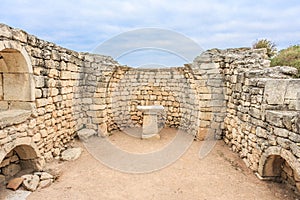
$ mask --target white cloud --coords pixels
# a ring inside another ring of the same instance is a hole
[[[234,1],[236,0],[213,0],[209,1],[201,0],[170,0],[166,1],[158,0],[147,0],[143,1],[135,0],[113,0],[109,1],[105,0],[79,0],[75,1],[61,0],[44,1],[38,0],[2,0],[0,21],[9,25],[21,28],[30,33],[51,41],[57,43],[62,46],[79,51],[90,51],[102,42],[123,32],[138,28],[153,27],[160,28],[164,28],[177,31],[198,42],[203,48],[221,48],[247,46],[251,46],[252,42],[259,38],[266,38],[274,41],[281,49],[293,44],[299,43],[300,33],[300,22],[299,18],[300,2],[297,0],[264,0],[260,1],[246,0]]]

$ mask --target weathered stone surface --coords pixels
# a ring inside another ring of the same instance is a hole
[[[1,112],[0,121],[0,127],[3,126],[8,126],[13,124],[17,124],[21,123],[25,121],[30,117],[31,113],[30,111],[20,110],[7,110],[9,111],[5,111]]]
[[[81,154],[82,150],[81,148],[72,148],[68,149],[62,152],[61,157],[62,160],[67,161],[73,161],[77,159],[78,159]]]
[[[287,138],[289,136],[290,132],[290,131],[287,130],[282,128],[274,128],[274,134],[281,137]]]
[[[297,93],[296,106],[296,110],[299,111],[300,111],[300,92]]]
[[[296,133],[290,132],[289,139],[294,142],[299,143],[300,143],[300,133]]]
[[[288,83],[286,80],[270,80],[266,82],[265,90],[264,94],[264,98],[266,99],[269,104],[283,104],[286,90]]]
[[[97,127],[99,127],[98,136],[104,137],[108,136],[108,129],[107,131],[108,128],[106,123],[102,123],[102,124]]]
[[[266,130],[261,128],[262,127],[257,127],[256,131],[256,135],[259,137],[266,138],[267,140],[267,131]]]
[[[24,178],[20,177],[19,178],[15,178],[9,181],[6,187],[6,188],[14,190],[16,190],[20,187],[23,182]]]
[[[39,184],[38,188],[45,188],[51,185],[53,181],[52,179],[45,179],[47,180],[43,180],[39,182]]]
[[[25,188],[26,189],[33,192],[34,191],[37,189],[38,185],[40,180],[38,175],[23,175],[22,178],[24,178],[23,185]]]
[[[157,115],[157,122],[160,126],[179,128],[195,134],[214,129],[217,138],[221,138],[237,152],[238,152],[250,169],[257,170],[259,158],[273,146],[279,147],[274,154],[279,155],[281,150],[298,158],[299,154],[300,132],[300,118],[290,112],[300,110],[299,79],[292,79],[289,75],[295,75],[296,69],[288,67],[269,67],[270,62],[266,56],[266,51],[247,48],[221,50],[215,49],[206,51],[191,63],[183,67],[164,69],[135,69],[121,66],[110,57],[80,53],[69,50],[27,34],[23,31],[0,24],[0,33],[5,40],[0,41],[0,52],[5,62],[0,61],[0,111],[0,150],[0,158],[3,159],[0,168],[7,167],[13,162],[17,162],[16,157],[5,155],[19,144],[25,152],[22,156],[26,157],[30,164],[32,158],[37,156],[29,150],[34,148],[37,154],[42,153],[41,159],[32,161],[31,165],[40,168],[43,163],[59,156],[61,151],[65,149],[76,134],[82,128],[91,129],[93,133],[84,134],[83,138],[94,135],[96,130],[100,136],[107,136],[114,130],[125,128],[141,127],[143,120],[143,113],[135,108],[139,105],[161,105],[166,108],[165,112]],[[16,109],[31,110],[26,115]],[[67,158],[72,160],[76,156],[72,155]],[[39,185],[48,185],[48,181]]]
[[[300,146],[296,145],[298,144],[292,143],[290,144],[290,148],[292,152],[296,157],[300,158]]]
[[[1,35],[8,38],[12,38],[12,30],[10,29],[11,28],[3,24],[0,24],[0,29]]]
[[[91,137],[96,135],[96,131],[92,129],[82,129],[78,131],[77,134],[80,140],[85,141],[86,141]]]
[[[31,91],[33,91],[32,84],[30,81],[31,79],[31,75],[27,74],[3,74],[3,85],[4,91],[3,89],[4,95],[4,100],[13,100],[32,101],[33,99],[33,95]],[[17,85],[18,87],[15,86]]]
[[[46,172],[41,172],[40,179],[41,180],[53,179],[54,177],[50,174]]]
[[[5,176],[0,174],[0,184],[4,182],[5,182],[6,179]]]
[[[285,97],[285,99],[293,100],[297,100],[297,93],[300,93],[300,89],[299,87],[300,83],[300,79],[291,79],[293,80],[288,80],[287,82],[287,86],[284,97]]]
[[[18,173],[21,169],[21,166],[18,164],[11,164],[7,166],[3,168],[2,167],[2,172],[5,176],[9,176],[9,177],[13,176]]]
[[[274,125],[278,127],[283,127],[282,119],[283,117],[282,113],[279,111],[266,111],[266,121],[273,125]]]

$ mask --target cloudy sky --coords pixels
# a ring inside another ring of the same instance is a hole
[[[202,49],[219,48],[223,49],[225,48],[251,46],[257,39],[266,38],[276,43],[279,49],[285,48],[291,45],[300,43],[300,0],[263,0],[259,1],[249,0],[145,0],[46,0],[2,0],[0,6],[1,10],[0,21],[13,27],[22,29],[29,33],[67,48],[78,51],[91,52],[100,44],[125,32],[142,28],[154,28],[170,30],[181,34],[197,43]]]

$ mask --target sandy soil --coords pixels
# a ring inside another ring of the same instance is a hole
[[[211,153],[203,159],[199,159],[198,155],[200,146],[204,142],[194,141],[190,147],[181,158],[171,165],[155,172],[142,174],[132,174],[120,172],[109,168],[98,161],[85,149],[78,160],[71,162],[59,162],[50,164],[50,168],[56,168],[61,170],[62,174],[56,182],[49,187],[31,193],[27,199],[32,200],[75,199],[79,200],[94,199],[132,199],[136,200],[147,199],[167,200],[174,199],[208,200],[229,199],[235,200],[246,199],[269,200],[296,199],[293,193],[283,185],[277,183],[260,181],[245,165],[238,156],[230,151],[223,141],[218,141]],[[161,140],[142,140],[132,137],[120,132],[116,133],[109,137],[110,141],[115,144],[120,148],[130,152],[150,152],[156,149],[161,148],[173,139],[176,132],[171,129],[164,129],[161,135]],[[76,141],[75,145],[85,148],[82,143]]]

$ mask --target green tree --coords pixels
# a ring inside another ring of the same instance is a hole
[[[265,39],[260,39],[262,40],[257,40],[253,45],[252,47],[255,49],[266,48],[267,50],[267,54],[269,58],[272,58],[277,52],[276,44],[269,40]]]
[[[300,77],[300,45],[294,45],[280,51],[279,52],[275,57],[271,59],[271,66],[290,66],[294,67],[298,69],[298,76],[296,77]]]

